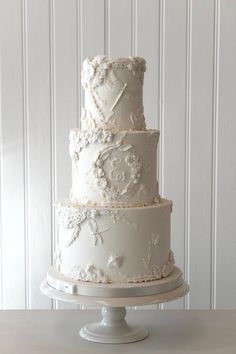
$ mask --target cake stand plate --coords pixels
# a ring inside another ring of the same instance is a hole
[[[182,272],[179,268],[175,266],[171,274],[167,277],[156,280],[144,282],[134,283],[109,283],[111,284],[103,283],[96,283],[74,280],[63,275],[54,267],[49,268],[46,279],[48,284],[53,288],[72,295],[78,295],[98,297],[106,298],[107,297],[118,298],[142,296],[151,295],[155,295],[169,291],[179,287],[183,283]]]
[[[127,324],[125,319],[126,313],[126,306],[136,306],[161,303],[171,301],[181,297],[187,294],[189,290],[188,284],[182,280],[180,285],[168,291],[160,291],[156,294],[153,294],[153,290],[151,287],[151,295],[137,296],[137,284],[133,284],[133,297],[132,294],[132,287],[129,283],[129,296],[112,297],[90,296],[71,294],[65,292],[57,289],[48,284],[47,278],[42,283],[40,289],[43,294],[53,299],[73,303],[85,305],[102,305],[102,318],[101,322],[88,324],[81,329],[80,332],[81,337],[87,340],[100,343],[110,343],[114,344],[135,342],[143,339],[148,336],[148,332],[145,328],[135,325]],[[139,288],[143,286],[147,290],[147,283],[140,283]],[[168,282],[168,276],[165,282],[164,281],[165,287]],[[179,270],[176,267],[176,272]]]

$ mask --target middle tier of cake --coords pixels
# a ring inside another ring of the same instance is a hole
[[[152,204],[158,195],[157,172],[157,146],[159,138],[159,131],[155,130],[139,131],[122,131],[114,132],[100,129],[88,131],[76,129],[73,129],[70,134],[70,153],[72,160],[72,179],[71,200],[84,205],[128,205],[133,206]]]

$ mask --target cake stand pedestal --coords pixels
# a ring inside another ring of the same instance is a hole
[[[169,277],[157,281],[137,284],[129,284],[117,286],[100,284],[92,284],[80,282],[75,282],[75,286],[71,288],[67,283],[74,283],[69,280],[65,284],[57,275],[50,274],[42,283],[40,289],[43,294],[53,299],[61,301],[85,305],[102,305],[102,318],[101,322],[89,324],[80,329],[80,336],[87,340],[100,343],[110,343],[114,344],[135,342],[143,339],[148,336],[148,331],[144,328],[140,326],[127,323],[125,319],[126,315],[126,306],[138,306],[152,304],[162,303],[174,300],[187,294],[189,290],[188,284],[181,278],[181,281],[176,282],[178,274],[172,277],[172,285],[171,287]],[[61,288],[70,289],[78,293],[68,293],[59,289]],[[91,287],[95,296],[81,295],[79,293],[90,293]],[[108,295],[108,296],[96,296],[96,287],[98,293],[103,293]],[[179,268],[175,268],[174,275],[179,272]],[[158,293],[154,294],[154,289],[158,289]],[[120,296],[121,293],[129,295],[127,296]],[[119,296],[115,296],[116,289]],[[169,286],[172,290],[167,290]],[[113,297],[108,297],[110,293]],[[142,293],[146,295],[137,295]],[[162,287],[158,284],[161,283]],[[54,279],[54,283],[51,280]],[[52,286],[53,283],[55,287]]]
[[[101,343],[126,343],[138,341],[143,339],[148,336],[148,331],[144,328],[140,326],[127,324],[125,319],[126,313],[126,307],[120,307],[102,306],[102,318],[101,322],[93,323],[86,325],[80,329],[80,336],[88,340]]]

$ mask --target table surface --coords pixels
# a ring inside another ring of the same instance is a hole
[[[149,337],[142,341],[129,344],[99,344],[86,341],[78,336],[79,329],[85,324],[96,321],[100,321],[101,317],[100,311],[94,310],[7,310],[0,311],[0,354],[7,354],[79,354],[89,354],[93,353],[110,354],[122,352],[126,354],[132,353],[136,354],[143,353],[168,354],[173,353],[177,354],[194,353],[236,354],[236,310],[146,310],[141,309],[127,311],[127,322],[141,324],[149,330]]]

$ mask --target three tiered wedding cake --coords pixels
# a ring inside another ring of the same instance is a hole
[[[113,60],[103,56],[85,59],[82,71],[82,84],[85,91],[85,105],[81,119],[81,130],[73,129],[70,133],[70,154],[72,161],[72,186],[70,198],[58,202],[56,207],[59,227],[58,246],[55,257],[55,267],[62,276],[75,280],[98,283],[134,283],[155,280],[168,276],[173,270],[174,258],[170,248],[170,216],[173,202],[163,199],[159,196],[156,172],[157,168],[157,147],[160,131],[146,129],[143,107],[143,80],[145,69],[145,59],[137,57],[132,57]]]

